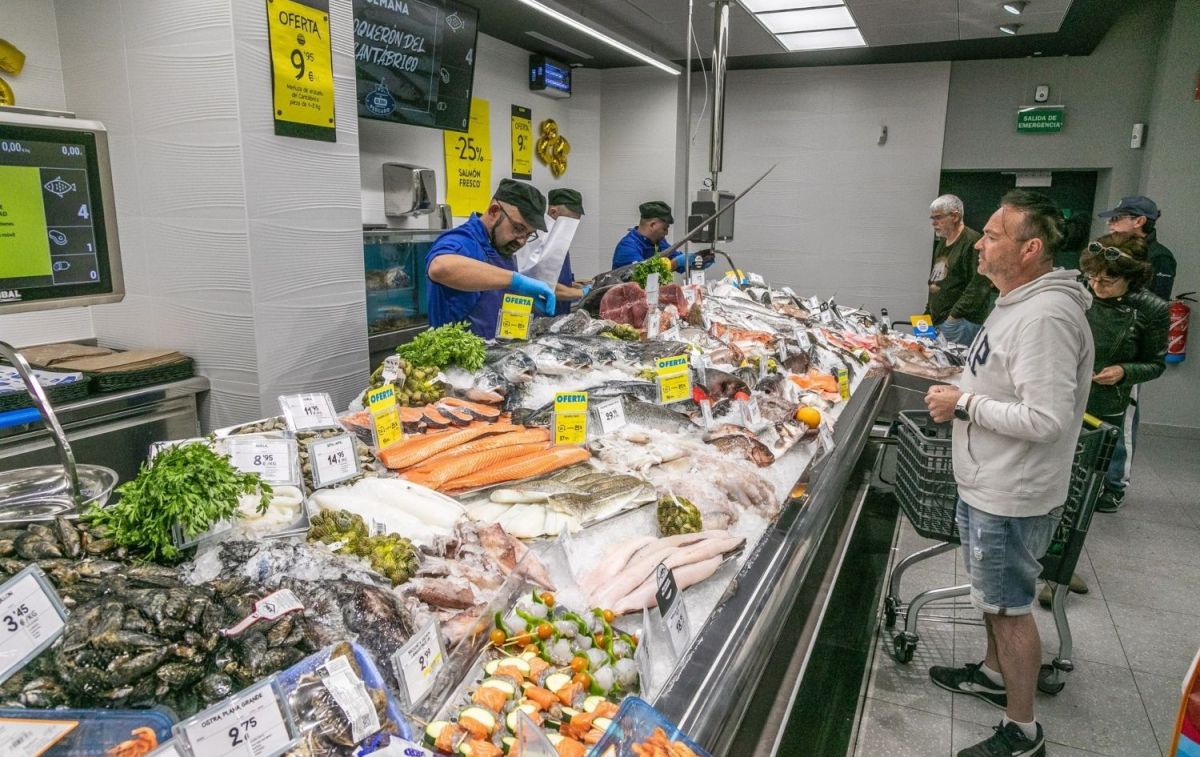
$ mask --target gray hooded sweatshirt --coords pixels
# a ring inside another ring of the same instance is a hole
[[[999,516],[1026,517],[1046,514],[1066,502],[1073,457],[1091,384],[1094,350],[1091,332],[1085,314],[1092,297],[1076,279],[1076,271],[1054,270],[1000,297],[970,348],[959,388],[976,395],[970,409],[970,421],[953,421],[953,465],[960,497],[974,508]]]

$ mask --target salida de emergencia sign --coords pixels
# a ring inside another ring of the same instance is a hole
[[[1065,106],[1039,106],[1035,107],[1019,108],[1017,116],[1017,131],[1023,133],[1056,133],[1062,130],[1065,120]]]

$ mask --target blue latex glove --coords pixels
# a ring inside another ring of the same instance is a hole
[[[540,315],[552,315],[556,309],[556,298],[553,287],[539,280],[514,272],[510,285],[510,289],[517,294],[534,298],[534,311]]]
[[[676,272],[684,272],[688,270],[705,270],[712,266],[715,262],[715,256],[706,256],[697,252],[696,254],[679,254],[674,260]]]
[[[592,284],[585,284],[581,286],[582,293],[583,291],[583,296],[587,296],[588,293],[592,290],[593,286]]]
[[[683,272],[687,270],[687,260],[688,256],[684,253],[677,253],[672,257],[670,258],[672,265],[672,269],[676,272]]]

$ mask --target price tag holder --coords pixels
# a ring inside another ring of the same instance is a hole
[[[850,383],[848,370],[844,368],[838,368],[836,373],[837,381],[840,396],[843,401],[850,399]]]
[[[394,444],[402,439],[403,433],[397,407],[394,385],[387,384],[381,388],[368,391],[366,399],[369,412],[371,416],[374,432],[375,448],[381,450]]]
[[[834,443],[832,429],[826,424],[822,422],[818,435],[818,444],[823,453],[827,454],[833,450],[835,446]]]
[[[810,348],[811,344],[807,331],[802,328],[798,327],[794,329],[794,335],[798,348],[802,351],[806,351]]]
[[[64,632],[67,611],[41,568],[29,565],[0,586],[0,682],[7,680],[51,644]]]
[[[657,308],[659,302],[660,284],[660,277],[658,273],[652,273],[647,275],[645,290],[649,309],[653,311]]]
[[[266,620],[273,621],[293,612],[302,611],[305,607],[290,589],[280,589],[255,602],[251,613],[232,627],[220,630],[221,636],[230,637],[238,635],[260,620]]]
[[[659,404],[669,404],[690,399],[692,394],[689,354],[685,353],[680,355],[658,359],[656,363],[657,385],[659,396]]]
[[[803,301],[806,310],[808,310],[810,314],[818,311],[821,303],[818,297],[813,296]]]
[[[298,450],[297,442],[293,439],[283,439],[263,437],[233,437],[226,440],[232,464],[242,472],[259,474],[267,484],[300,486],[300,480]]]
[[[756,398],[751,398],[746,400],[741,401],[743,422],[746,427],[752,429],[756,429],[764,425],[760,406]]]
[[[711,405],[711,401],[707,399],[704,399],[699,402],[703,414],[704,424],[706,429],[711,429],[714,423]]]
[[[279,403],[288,428],[294,433],[331,428],[341,428],[329,393],[301,393],[301,394],[283,395],[279,397]]]
[[[676,657],[682,655],[689,645],[691,636],[690,625],[684,601],[674,578],[673,571],[661,562],[656,569],[656,598],[661,619]]]
[[[770,357],[768,353],[764,352],[759,355],[758,368],[758,377],[760,381],[768,377],[769,367]]]
[[[681,288],[689,311],[695,304],[699,295],[699,289],[695,284],[690,284]]]
[[[175,739],[171,739],[150,753],[147,757],[183,757],[177,747],[177,743]]]
[[[406,697],[408,709],[416,706],[428,693],[445,663],[445,651],[439,628],[436,621],[431,621],[393,654],[391,660],[394,671],[403,684],[401,694]]]
[[[200,713],[175,725],[172,730],[176,741],[185,744],[192,757],[276,757],[290,750],[299,740],[290,710],[276,676],[272,675],[263,682],[256,684]]]
[[[706,282],[705,270],[702,269],[698,270],[692,269],[694,270],[689,271],[689,284],[696,286],[703,287]]]
[[[677,323],[665,331],[661,336],[664,341],[680,341],[680,329]]]
[[[823,323],[830,323],[834,319],[828,302],[821,302],[818,306],[819,316],[818,314],[819,320]]]
[[[602,435],[607,435],[623,428],[627,423],[624,411],[624,402],[619,396],[596,405],[594,409]]]
[[[524,340],[528,339],[534,301],[532,297],[523,296],[509,293],[503,296],[497,335],[497,339],[506,340]]]
[[[309,442],[309,460],[311,464],[315,489],[321,489],[359,475],[359,464],[352,437],[348,433],[325,439]]]
[[[577,446],[586,443],[588,422],[588,392],[559,392],[555,394],[553,417],[554,442],[556,446]]]
[[[0,754],[13,757],[36,757],[44,754],[61,741],[78,726],[78,720],[66,719],[1,718],[0,723]]]

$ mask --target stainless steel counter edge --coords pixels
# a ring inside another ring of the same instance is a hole
[[[834,431],[835,449],[818,464],[804,507],[787,506],[775,524],[765,533],[694,640],[654,703],[657,709],[703,747],[717,744],[740,723],[768,660],[780,629],[787,622],[801,585],[862,452],[890,381],[889,373],[880,371],[864,378],[838,420]]]
[[[54,408],[61,422],[65,425],[92,415],[95,408],[103,407],[105,412],[114,412],[122,409],[180,397],[184,397],[210,390],[210,381],[200,375],[179,381],[143,387],[125,391],[94,394],[82,400],[61,405]],[[28,433],[44,431],[41,421],[0,432],[0,437],[16,436]]]

